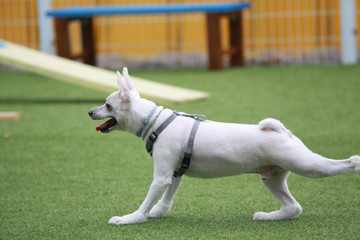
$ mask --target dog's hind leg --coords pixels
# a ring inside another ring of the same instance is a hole
[[[290,173],[289,171],[283,169],[275,171],[276,172],[269,171],[265,168],[261,173],[261,177],[263,182],[268,189],[282,204],[282,209],[268,213],[262,212],[256,212],[254,215],[253,220],[282,220],[293,219],[302,213],[302,209],[295,199],[291,194],[288,188],[286,181]],[[273,169],[273,166],[268,168]]]
[[[326,158],[318,154],[313,153],[309,150],[305,150],[291,155],[291,153],[284,156],[279,158],[279,161],[275,159],[271,162],[281,167],[297,174],[311,178],[321,178],[340,174],[349,173],[360,173],[360,156],[355,155],[347,159],[339,160],[332,159]]]
[[[172,179],[173,178],[164,176],[165,177],[155,177],[151,185],[148,193],[144,201],[138,210],[131,214],[120,217],[117,216],[113,217],[109,220],[109,224],[118,225],[123,225],[141,223],[145,222],[147,219],[150,211],[159,199],[166,189],[172,183]]]
[[[301,175],[312,178],[319,178],[341,174],[348,173],[360,173],[360,156],[356,155],[344,160],[337,160],[324,157],[311,151],[295,136],[278,120],[268,118],[263,120],[259,123],[259,127],[262,131],[269,132],[276,132],[280,134],[284,137],[278,139],[284,143],[277,145],[271,143],[268,148],[269,158],[273,164],[280,167]]]
[[[151,218],[160,218],[165,216],[171,209],[173,202],[173,200],[177,192],[177,191],[181,184],[183,177],[184,176],[181,177],[173,178],[172,184],[168,187],[161,199],[151,210],[149,214],[150,219]]]

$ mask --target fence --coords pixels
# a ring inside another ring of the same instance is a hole
[[[252,4],[251,9],[244,12],[244,32],[245,58],[247,64],[297,64],[301,63],[320,64],[338,64],[340,60],[341,37],[340,20],[340,5],[339,0],[247,0]],[[99,17],[95,18],[95,32],[96,50],[98,54],[98,62],[100,66],[110,68],[117,68],[124,65],[131,67],[168,67],[205,66],[207,61],[206,52],[206,33],[205,16],[201,14],[181,14],[177,15],[123,16]],[[36,0],[0,0],[0,38],[34,48],[39,49],[37,6]],[[210,0],[185,0],[181,1],[163,0],[52,0],[53,8],[75,5],[126,4],[148,4],[178,2],[206,2]],[[71,40],[74,44],[73,51],[80,51],[79,26],[75,22],[71,27]],[[356,24],[360,27],[360,0],[356,0]],[[225,47],[228,43],[228,30],[223,26],[224,36],[223,43]],[[359,49],[360,43],[359,37],[356,43]]]

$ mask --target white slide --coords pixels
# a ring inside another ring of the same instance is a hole
[[[118,90],[116,71],[111,71],[56,56],[48,54],[26,47],[5,41],[0,39],[0,62],[8,65],[13,66],[55,79],[65,81],[108,92],[112,92]],[[133,80],[141,96],[159,103],[164,103],[169,104],[186,102],[209,98],[210,94],[206,92],[199,91],[178,87],[143,79],[132,77]],[[121,69],[123,66],[119,66]]]

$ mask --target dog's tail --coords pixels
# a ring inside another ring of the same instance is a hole
[[[265,119],[260,122],[259,123],[259,127],[261,130],[268,131],[275,131],[279,133],[284,133],[291,137],[293,136],[291,131],[289,130],[278,120],[270,118],[266,118],[268,119]]]

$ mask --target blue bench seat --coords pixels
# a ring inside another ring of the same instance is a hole
[[[107,5],[91,6],[73,7],[69,7],[61,8],[49,11],[46,15],[57,18],[81,18],[98,16],[111,15],[151,14],[174,14],[203,12],[204,13],[220,13],[235,12],[250,7],[250,3],[186,3],[182,4],[162,4],[128,5]]]

